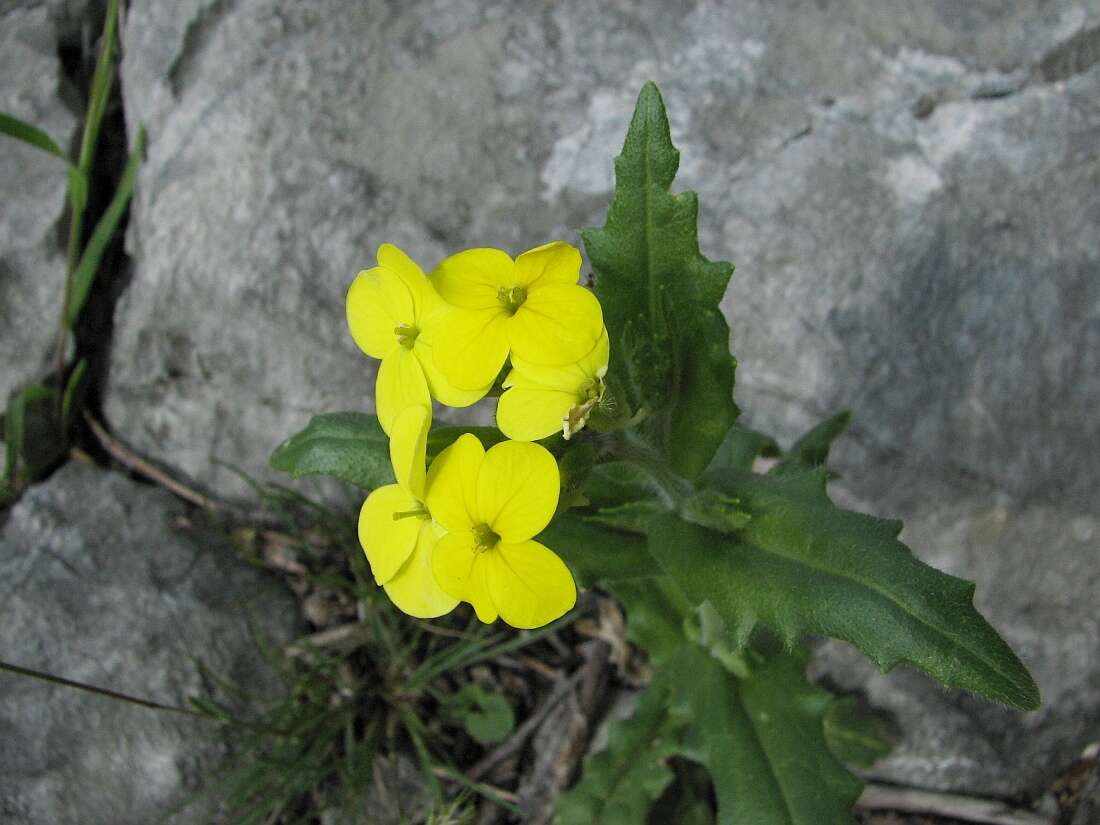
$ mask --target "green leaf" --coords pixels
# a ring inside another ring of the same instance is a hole
[[[504,435],[494,427],[476,426],[442,426],[434,428],[429,432],[427,442],[427,461],[431,461],[441,452],[452,444],[463,434],[471,434],[478,438],[486,449],[504,440]]]
[[[113,67],[118,16],[118,0],[108,0],[107,8],[101,40],[100,50],[89,91],[89,99],[81,145],[77,166],[86,177],[90,176],[91,169],[98,137],[109,98],[113,79]]]
[[[844,763],[861,768],[869,768],[878,760],[888,755],[892,749],[891,739],[887,725],[883,719],[869,711],[862,708],[856,698],[849,696],[834,700],[824,717],[824,732],[830,750]]]
[[[851,420],[851,412],[846,410],[834,415],[814,427],[798,439],[782,459],[771,471],[776,474],[794,473],[825,466],[833,441],[846,430]]]
[[[779,446],[772,437],[735,423],[729,430],[717,451],[708,469],[712,470],[728,468],[744,470],[750,470],[757,456],[770,458],[780,456]]]
[[[671,142],[668,117],[657,86],[649,82],[642,88],[621,154],[615,159],[616,191],[603,228],[583,231],[583,242],[597,277],[595,291],[602,304],[612,352],[608,380],[611,393],[627,413],[651,412],[646,428],[680,474],[693,478],[705,468],[738,413],[732,399],[735,364],[727,350],[728,328],[717,308],[733,268],[728,262],[711,262],[700,254],[697,236],[697,198],[694,192],[670,194],[680,155]]]
[[[26,393],[18,390],[9,397],[6,411],[4,432],[6,449],[5,458],[4,479],[10,484],[14,484],[18,467],[18,462],[23,450],[25,412],[26,408]]]
[[[603,586],[613,594],[623,605],[626,611],[626,635],[629,640],[645,650],[652,665],[659,668],[676,654],[685,641],[685,621],[694,610],[676,584],[666,575],[648,577],[622,578],[604,582]]]
[[[84,379],[88,368],[88,362],[86,358],[81,358],[77,363],[70,374],[64,390],[61,408],[61,415],[64,429],[68,429],[71,425],[73,414],[79,406],[85,387]]]
[[[666,509],[653,499],[643,499],[645,500],[627,502],[616,506],[601,508],[590,515],[585,516],[585,521],[632,533],[643,535],[647,533],[649,520],[653,515]]]
[[[806,659],[804,651],[778,655],[757,668],[748,678],[739,679],[727,671],[717,660],[695,646],[685,645],[668,670],[676,675],[676,699],[691,718],[686,753],[709,768],[718,798],[718,825],[852,825],[851,810],[862,789],[862,783],[846,770],[826,746],[822,718],[833,697],[807,683],[804,674]]]
[[[1039,703],[1039,692],[1030,674],[999,635],[973,608],[974,585],[923,564],[897,538],[901,524],[835,508],[826,495],[823,471],[794,476],[763,476],[728,470],[708,476],[750,516],[746,527],[734,533],[719,532],[686,522],[671,514],[656,515],[651,523],[649,550],[694,605],[710,600],[740,644],[746,641],[757,621],[775,630],[789,644],[806,632],[831,636],[854,644],[886,672],[902,661],[922,668],[948,686],[979,693],[1018,709],[1035,709]]]
[[[640,825],[645,822],[650,807],[674,778],[665,760],[679,751],[678,738],[687,718],[669,712],[671,693],[670,674],[662,671],[641,696],[632,717],[609,724],[607,749],[589,755],[585,761],[580,782],[558,800],[556,825]]]
[[[653,494],[652,484],[636,466],[620,461],[613,461],[596,466],[587,477],[581,488],[585,496],[592,505],[599,507],[613,507],[632,502],[651,498]]]
[[[68,174],[68,193],[70,205],[73,214],[83,214],[86,208],[88,199],[88,183],[87,178],[76,166],[70,166]]]
[[[587,520],[574,511],[568,511],[555,517],[549,526],[537,537],[539,542],[554,550],[567,564],[580,584],[585,586],[623,579],[652,577],[662,572],[648,551],[645,540],[642,536],[610,528]]]
[[[341,412],[314,416],[305,429],[283,442],[272,454],[270,462],[274,469],[290,473],[294,478],[316,474],[329,475],[356,485],[364,489],[371,489],[394,482],[389,453],[388,441],[375,416],[356,412]]]
[[[44,151],[61,159],[68,165],[72,163],[55,140],[45,132],[40,129],[5,112],[0,112],[0,132]]]
[[[449,718],[461,722],[471,737],[482,744],[491,744],[502,741],[514,729],[515,721],[513,709],[502,695],[486,691],[474,684],[467,684],[454,694],[447,697],[442,704],[442,712]]]
[[[129,203],[144,150],[145,133],[142,127],[138,132],[134,146],[121,179],[110,203],[98,222],[71,277],[69,304],[66,311],[66,324],[70,328],[75,324],[86,301],[106,249],[115,234],[118,225]]]

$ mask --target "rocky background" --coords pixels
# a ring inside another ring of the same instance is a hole
[[[1100,470],[1100,0],[731,0],[727,2],[383,2],[379,0],[132,0],[123,29],[122,94],[129,137],[143,124],[150,137],[129,224],[130,280],[117,305],[102,407],[111,430],[153,461],[219,497],[244,499],[248,490],[226,463],[263,478],[270,449],[320,410],[371,409],[372,370],[343,325],[344,290],[383,240],[402,245],[427,268],[457,248],[490,244],[517,252],[555,237],[579,243],[579,227],[602,223],[612,188],[612,171],[638,88],[651,77],[662,87],[683,160],[678,185],[700,192],[703,252],[738,264],[723,304],[739,364],[737,397],[748,422],[788,440],[835,409],[853,408],[856,421],[840,448],[838,496],[860,509],[906,519],[906,540],[925,561],[978,582],[977,603],[1035,673],[1045,706],[1027,717],[942,689],[914,671],[880,675],[843,644],[825,644],[813,667],[823,681],[858,692],[898,719],[901,743],[871,776],[918,787],[1038,801],[1100,733]],[[217,606],[233,602],[234,575],[205,595],[195,574],[156,573],[158,556],[172,569],[200,548],[173,526],[173,500],[85,466],[65,469],[22,497],[0,539],[4,657],[74,673],[147,673],[152,685],[171,683],[172,656],[143,656],[167,632],[200,647],[205,634],[225,633]],[[0,225],[0,387],[5,393],[40,369],[49,352],[60,276],[64,175],[51,158],[5,141],[0,156],[5,203]],[[31,720],[38,688],[0,675],[0,819],[68,823],[57,787],[110,785],[64,733],[79,701],[50,688],[49,717]],[[80,2],[0,2],[0,107],[70,140],[80,118],[58,54],[95,12]],[[150,805],[173,794],[191,757],[185,736],[170,744],[152,740],[157,776],[141,785]],[[99,730],[152,731],[139,720],[98,719]],[[148,575],[107,576],[133,552]],[[226,647],[229,663],[243,656],[243,637]],[[184,631],[179,612],[202,614]],[[141,638],[112,641],[125,625]],[[129,605],[147,605],[137,623]]]

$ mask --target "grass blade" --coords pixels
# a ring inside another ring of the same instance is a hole
[[[74,325],[84,305],[106,249],[115,232],[119,222],[129,203],[143,153],[145,137],[144,129],[140,129],[123,175],[110,204],[99,221],[71,277],[69,299],[65,315],[65,324],[69,329]]]
[[[65,387],[62,400],[61,415],[64,428],[67,430],[72,420],[73,407],[83,388],[83,381],[88,369],[88,362],[86,358],[81,358],[76,365],[70,375]]]
[[[18,391],[9,400],[5,420],[5,435],[6,449],[4,475],[4,479],[8,482],[14,483],[18,460],[22,452],[24,431],[24,424],[26,405],[26,391]]]
[[[71,166],[71,162],[54,139],[42,130],[5,112],[0,112],[0,132],[44,151],[61,159]]]

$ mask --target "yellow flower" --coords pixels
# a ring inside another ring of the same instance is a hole
[[[525,252],[515,260],[502,250],[483,248],[466,250],[444,260],[431,277],[443,300],[461,309],[442,322],[435,354],[437,365],[456,387],[475,389],[493,381],[510,353],[537,365],[561,365],[577,361],[593,348],[603,328],[602,312],[596,296],[577,283],[582,259],[576,248],[562,242],[553,242]]]
[[[503,384],[505,391],[499,400],[496,416],[497,426],[510,439],[532,441],[544,438],[561,431],[566,439],[584,427],[592,410],[603,400],[605,389],[604,379],[609,361],[609,340],[605,330],[591,351],[577,362],[562,366],[544,366],[531,363],[512,355],[512,369]]]
[[[439,535],[424,501],[426,497],[425,466],[426,439],[430,423],[430,412],[422,406],[411,406],[396,417],[390,441],[390,455],[397,483],[375,489],[363,503],[358,524],[359,539],[370,564],[376,583],[382,586],[395,605],[407,614],[422,618],[438,617],[452,610],[458,602],[437,586],[432,570],[432,557]]]
[[[397,247],[384,243],[377,251],[378,267],[359,273],[349,289],[346,304],[348,326],[356,343],[367,355],[381,360],[376,383],[376,412],[383,430],[390,435],[395,418],[408,406],[417,405],[430,409],[432,397],[451,407],[468,406],[483,397],[492,385],[492,379],[460,390],[446,380],[435,365],[433,346],[440,324],[455,311],[441,299],[419,266]]]
[[[512,441],[499,443],[486,452],[477,438],[466,433],[436,458],[429,471],[427,503],[436,520],[447,532],[437,543],[433,557],[433,571],[440,588],[455,598],[472,604],[481,622],[492,623],[498,616],[516,628],[536,628],[558,618],[575,605],[576,588],[569,570],[554,552],[532,539],[548,524],[557,506],[560,482],[556,461],[546,449],[537,444]]]

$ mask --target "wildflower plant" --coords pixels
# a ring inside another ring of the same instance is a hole
[[[417,617],[438,616],[465,601],[482,621],[534,629],[555,620],[573,607],[578,586],[608,590],[626,606],[630,638],[647,651],[655,675],[630,719],[613,723],[606,748],[588,757],[577,785],[560,800],[558,823],[642,823],[687,794],[699,805],[700,765],[710,779],[721,825],[830,825],[849,822],[862,783],[846,768],[881,750],[865,719],[805,679],[807,633],[847,640],[887,672],[901,662],[918,667],[944,683],[1024,711],[1039,707],[1038,688],[1015,654],[972,605],[974,585],[922,564],[899,539],[900,523],[844,510],[830,500],[825,466],[831,444],[848,422],[847,412],[825,421],[783,452],[772,438],[740,426],[733,394],[736,361],[728,352],[728,327],[718,307],[734,267],[699,253],[696,194],[670,192],[679,161],[659,91],[652,83],[643,87],[616,169],[616,191],[604,226],[581,233],[595,278],[592,290],[580,285],[580,250],[557,240],[513,257],[497,249],[469,249],[448,257],[428,276],[395,246],[380,246],[377,267],[359,274],[348,293],[347,314],[352,336],[367,355],[379,359],[375,417],[360,412],[320,415],[276,450],[272,465],[295,474],[326,473],[368,489],[359,524],[360,539],[376,581],[399,609]],[[431,426],[432,403],[463,407],[489,394],[497,395],[496,428]],[[761,473],[759,456],[777,458]]]

